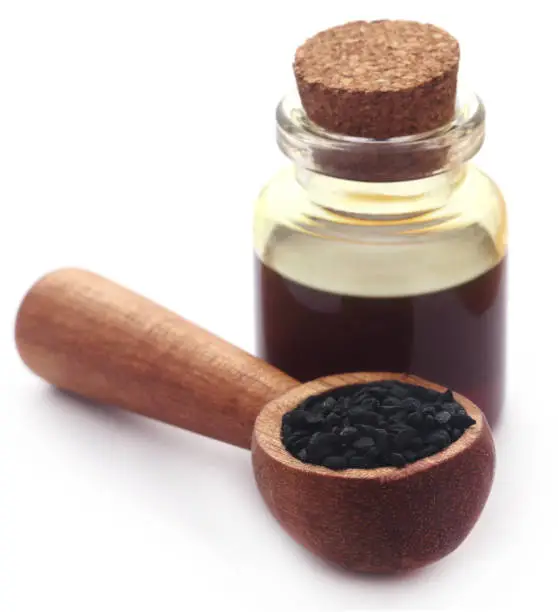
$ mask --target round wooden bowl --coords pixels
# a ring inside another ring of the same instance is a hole
[[[254,472],[259,489],[274,516],[294,539],[316,554],[344,568],[365,572],[384,573],[418,568],[438,560],[452,552],[468,535],[483,509],[492,485],[495,463],[495,449],[490,429],[480,409],[465,397],[454,392],[455,398],[476,422],[455,442],[441,452],[401,468],[355,469],[333,471],[323,467],[303,463],[287,452],[280,439],[282,415],[293,409],[309,396],[319,394],[338,387],[389,379],[442,391],[446,388],[414,376],[389,373],[357,373],[324,377],[294,388],[266,405],[256,420],[252,441],[252,456]]]

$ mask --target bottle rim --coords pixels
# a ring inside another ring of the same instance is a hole
[[[277,143],[282,152],[296,164],[308,170],[350,180],[379,181],[379,182],[418,179],[447,171],[471,159],[483,145],[485,130],[485,108],[479,96],[469,90],[458,88],[455,113],[452,122],[430,132],[381,140],[351,136],[330,132],[313,123],[307,116],[296,92],[288,94],[279,103],[276,111]]]

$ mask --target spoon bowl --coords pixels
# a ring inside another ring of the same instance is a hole
[[[366,572],[382,573],[418,568],[442,558],[454,550],[465,538],[473,527],[489,495],[494,473],[494,446],[490,430],[482,413],[473,403],[455,392],[454,397],[476,421],[459,439],[437,454],[412,463],[402,468],[352,469],[333,471],[324,467],[303,463],[289,453],[281,442],[281,423],[283,415],[296,407],[308,397],[351,385],[387,380],[395,380],[444,392],[445,388],[415,376],[390,373],[354,373],[320,378],[295,388],[267,404],[256,419],[252,444],[252,458],[255,477],[261,494],[274,516],[294,539],[322,558],[348,569]]]

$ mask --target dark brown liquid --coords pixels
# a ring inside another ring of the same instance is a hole
[[[474,280],[446,290],[412,297],[378,298],[343,296],[316,290],[284,278],[257,259],[256,272],[258,287],[258,352],[262,358],[297,379],[305,381],[329,374],[362,371],[387,371],[412,373],[449,387],[468,397],[484,411],[490,423],[495,424],[501,410],[503,398],[505,355],[505,260]]]

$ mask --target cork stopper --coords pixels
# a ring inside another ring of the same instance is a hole
[[[320,32],[305,42],[296,52],[294,70],[302,104],[310,120],[327,130],[345,135],[381,139],[418,134],[436,129],[450,122],[454,116],[459,58],[459,43],[451,35],[436,26],[409,21],[383,21],[355,21]]]

